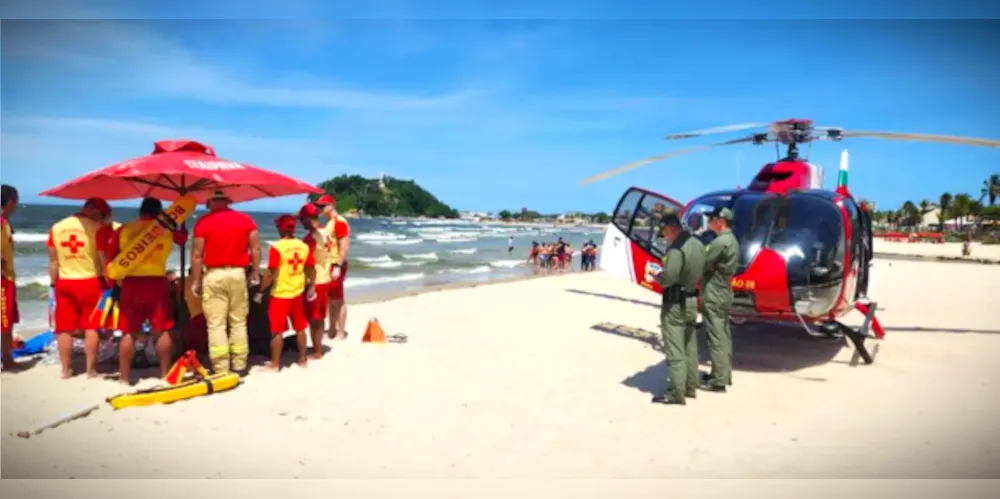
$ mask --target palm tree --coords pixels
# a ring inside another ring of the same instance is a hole
[[[953,205],[954,203],[953,211],[953,215],[958,219],[957,222],[959,230],[963,227],[965,217],[967,217],[970,213],[972,202],[971,198],[968,194],[962,193],[954,196]]]
[[[1000,195],[1000,174],[991,174],[989,178],[983,181],[983,186],[979,200],[981,203],[984,199],[988,199],[989,206],[993,206]]]
[[[917,224],[917,221],[919,217],[919,208],[911,201],[907,201],[903,203],[900,212],[901,223],[905,226],[911,227]]]
[[[970,202],[968,208],[968,214],[972,216],[975,224],[978,230],[981,226],[982,221],[980,216],[984,207],[981,201],[972,199]]]
[[[943,232],[945,223],[951,214],[952,210],[952,195],[949,193],[943,193],[939,199],[939,212],[938,216],[939,220],[939,230]]]
[[[922,199],[919,204],[919,210],[920,214],[918,224],[918,225],[924,226],[924,219],[927,214],[933,209],[933,205],[928,199]]]

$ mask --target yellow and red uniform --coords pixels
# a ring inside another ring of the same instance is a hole
[[[166,265],[176,237],[174,233],[163,230],[154,240],[147,242],[151,248],[142,261],[135,265],[121,282],[120,317],[118,328],[123,334],[132,334],[141,332],[143,322],[148,319],[152,332],[161,332],[171,330],[174,325],[169,283],[166,277]],[[122,247],[127,247],[151,225],[160,223],[151,217],[141,215],[139,219],[122,224],[110,239],[108,253],[110,258],[117,257]]]
[[[269,305],[270,326],[272,334],[283,334],[287,329],[290,321],[294,331],[304,331],[308,326],[308,320],[305,312],[303,296],[306,284],[305,268],[316,264],[313,252],[305,242],[291,238],[284,238],[273,243],[270,249],[267,268],[274,274]]]
[[[3,256],[2,263],[2,275],[0,275],[0,311],[0,333],[7,335],[12,333],[14,324],[19,323],[19,313],[17,304],[16,283],[14,264],[14,252],[13,229],[8,221],[0,214],[0,252]]]
[[[312,252],[314,260],[316,300],[305,302],[305,310],[309,319],[315,321],[325,320],[327,316],[329,293],[332,281],[331,270],[332,264],[331,253],[332,239],[322,231],[314,231],[305,235],[303,240]]]
[[[112,228],[82,214],[74,214],[54,224],[50,230],[47,244],[49,248],[55,249],[58,263],[58,278],[54,284],[55,304],[55,333],[66,333],[81,330],[91,330],[100,328],[100,316],[93,313],[102,295],[105,285],[99,263],[98,252],[106,251]]]
[[[340,240],[350,237],[350,228],[349,224],[345,218],[338,214],[333,219],[329,221],[323,230],[330,244],[330,257],[331,266],[328,270],[328,272],[332,271],[332,265],[340,263],[340,251],[339,244]],[[344,264],[340,268],[340,273],[339,277],[330,283],[329,292],[329,300],[343,300],[344,294],[344,284],[348,269],[347,261],[345,260]]]

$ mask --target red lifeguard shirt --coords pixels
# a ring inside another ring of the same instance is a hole
[[[203,263],[207,268],[220,267],[245,267],[250,263],[249,244],[249,235],[258,228],[250,216],[244,213],[228,209],[207,214],[200,218],[194,226],[194,237],[204,239],[204,248]]]

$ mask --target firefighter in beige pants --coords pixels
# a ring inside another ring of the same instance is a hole
[[[249,310],[246,267],[250,265],[249,279],[252,284],[259,283],[260,253],[259,233],[256,224],[249,215],[228,208],[231,202],[222,192],[216,192],[207,204],[210,213],[200,218],[194,228],[194,240],[191,257],[192,267],[191,276],[192,290],[196,296],[201,294],[208,335],[209,351],[213,372],[217,374],[226,373],[230,371],[245,372],[248,365],[249,347],[247,325]]]

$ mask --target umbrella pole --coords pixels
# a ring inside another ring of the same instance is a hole
[[[186,247],[187,239],[181,246],[179,280],[180,285],[178,289],[178,305],[184,309],[186,313],[179,314],[179,332],[178,336],[181,340],[181,343],[186,345],[187,340],[186,335],[186,325],[190,318],[190,311],[186,302]],[[181,184],[180,195],[187,195],[185,185],[185,175],[181,175]],[[181,353],[185,351],[183,347],[175,350]],[[186,231],[186,220],[181,227]]]

